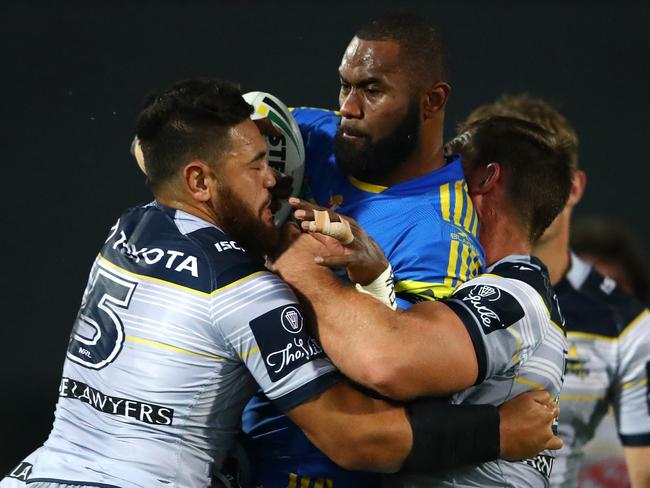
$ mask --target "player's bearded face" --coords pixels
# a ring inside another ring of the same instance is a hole
[[[335,139],[335,154],[338,167],[346,174],[365,181],[376,181],[397,168],[413,154],[419,142],[420,124],[420,107],[416,100],[412,100],[404,118],[396,123],[393,130],[385,137],[375,140],[369,133],[343,126],[338,127]],[[344,137],[344,133],[355,136],[354,140]]]
[[[250,203],[233,191],[231,187],[225,184],[220,184],[218,191],[218,202],[216,206],[220,223],[224,226],[224,230],[234,239],[243,246],[246,251],[262,256],[271,252],[278,246],[280,238],[280,231],[274,224],[272,219],[266,219],[265,212],[268,207],[265,203],[259,208],[253,208]]]

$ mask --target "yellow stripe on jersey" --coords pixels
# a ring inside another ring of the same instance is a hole
[[[565,394],[561,394],[560,396],[560,400],[584,401],[591,401],[600,400],[606,397],[602,396],[593,396],[579,395]]]
[[[350,175],[348,178],[351,184],[358,189],[367,192],[377,194],[381,193],[389,187],[382,186],[364,182],[357,179]]]
[[[298,477],[296,473],[289,473],[289,482],[287,486],[287,488],[297,488],[297,481]]]
[[[229,284],[219,288],[209,293],[204,292],[191,288],[161,279],[136,273],[129,271],[115,264],[108,260],[100,253],[98,256],[101,262],[127,275],[141,279],[166,285],[201,296],[209,297],[233,287],[249,279],[265,274],[273,274],[269,271],[258,271],[237,280]]]
[[[563,336],[567,334],[566,333],[564,329],[552,320],[550,320],[551,325],[555,327]],[[549,318],[550,316],[550,311],[549,313]]]
[[[453,280],[456,276],[456,272],[457,264],[459,257],[459,241],[451,239],[450,244],[450,249],[448,265],[447,272],[447,276],[445,279],[445,285],[449,287],[455,288],[454,285]]]
[[[457,180],[454,185],[454,194],[455,198],[454,211],[454,222],[457,226],[461,226],[463,204],[465,195],[462,188],[463,184],[463,180]]]
[[[240,358],[243,359],[254,353],[259,352],[259,347],[256,346],[247,352],[241,355]]]
[[[465,216],[465,218],[463,222],[463,226],[467,231],[471,233],[471,224],[472,218],[474,214],[474,210],[472,202],[467,192],[468,192],[467,184],[466,183],[463,185],[464,195],[467,202],[467,206]]]
[[[300,484],[300,488],[309,488],[311,479],[309,478],[311,477],[302,477]]]
[[[520,359],[519,354],[521,350],[521,338],[519,334],[516,330],[516,326],[512,326],[514,327],[509,327],[505,329],[510,332],[514,337],[516,341],[516,351],[512,358],[514,362],[515,365],[519,363]]]
[[[530,386],[538,390],[543,390],[547,389],[543,386],[535,382],[521,377],[518,377],[514,380],[525,385]]]
[[[477,216],[474,217],[474,222],[471,229],[471,233],[476,237],[477,237],[478,225],[478,220],[479,220]]]
[[[605,342],[616,342],[621,339],[635,327],[642,320],[650,313],[650,310],[645,309],[634,319],[626,326],[621,334],[617,337],[613,337],[592,333],[571,331],[566,333],[569,337],[579,339],[584,339],[597,340]]]
[[[461,264],[458,276],[458,279],[465,283],[468,279],[469,273],[468,265],[469,255],[469,247],[463,243],[461,254]]]
[[[406,292],[416,294],[421,294],[430,291],[433,293],[434,297],[423,296],[426,298],[437,299],[449,297],[453,293],[454,288],[443,283],[431,283],[408,280],[402,280],[395,283],[395,293]]]
[[[141,338],[130,336],[126,336],[125,339],[129,341],[148,345],[164,349],[191,355],[221,360],[226,358],[220,356],[201,353],[168,344]]]
[[[450,201],[450,184],[446,183],[441,185],[439,189],[442,216],[444,221],[450,221],[450,212],[451,208]]]
[[[648,384],[648,380],[647,378],[643,378],[643,379],[627,382],[622,385],[622,389],[627,389],[638,386],[644,386]]]

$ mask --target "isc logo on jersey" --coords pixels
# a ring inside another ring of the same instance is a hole
[[[281,100],[268,93],[256,91],[245,93],[244,98],[255,110],[251,116],[254,121],[267,117],[279,131],[280,135],[264,136],[269,148],[269,164],[279,171],[293,178],[292,191],[292,196],[298,196],[303,183],[305,153],[303,141],[298,125],[288,109]],[[279,225],[285,222],[289,216],[291,209],[287,202],[282,202],[281,208],[274,215],[275,222]]]

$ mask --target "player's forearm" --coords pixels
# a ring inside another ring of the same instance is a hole
[[[315,331],[326,353],[342,372],[351,379],[374,390],[380,382],[378,377],[387,373],[386,368],[392,363],[387,359],[394,354],[392,349],[398,346],[390,332],[390,319],[399,317],[399,313],[391,311],[385,305],[369,296],[358,293],[352,288],[343,284],[328,270],[319,266],[299,269],[295,268],[282,273],[283,278],[308,300],[316,317]]]
[[[407,409],[379,400],[368,398],[346,383],[341,383],[287,412],[290,417],[325,454],[343,468],[387,472],[393,472],[402,467],[413,473],[431,473],[495,459],[499,453],[499,416],[495,407],[487,406],[453,406],[440,399],[425,399],[412,403]]]

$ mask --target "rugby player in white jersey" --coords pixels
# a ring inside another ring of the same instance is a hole
[[[280,239],[270,209],[275,178],[268,164],[267,147],[256,125],[249,118],[252,110],[233,84],[212,80],[188,80],[150,97],[139,117],[137,134],[145,157],[147,173],[156,201],[124,212],[112,228],[93,265],[67,350],[53,428],[47,441],[0,483],[1,488],[81,486],[109,488],[207,487],[212,467],[218,467],[238,430],[242,408],[258,386],[331,458],[347,468],[394,472],[405,463],[419,471],[431,470],[435,463],[424,462],[428,453],[412,440],[423,436],[434,442],[458,408],[407,416],[404,408],[363,395],[342,378],[307,331],[301,307],[291,289],[264,266],[263,254],[272,251]],[[538,405],[538,427],[524,434],[537,439],[509,435],[513,425],[489,406],[471,412],[487,420],[482,436],[472,436],[483,456],[519,457],[561,442],[549,432],[555,407],[542,400]]]
[[[453,141],[452,150],[463,155],[469,192],[481,222],[480,240],[485,250],[488,267],[486,273],[463,284],[447,299],[419,303],[407,310],[395,312],[373,298],[358,293],[341,283],[333,273],[316,263],[337,266],[346,265],[352,281],[367,282],[369,274],[379,276],[386,261],[365,233],[353,223],[355,239],[347,246],[302,234],[274,263],[281,276],[311,303],[316,317],[316,330],[331,360],[350,378],[388,397],[403,400],[434,394],[452,394],[453,404],[489,403],[498,404],[524,391],[545,389],[557,397],[562,386],[566,351],[566,339],[559,310],[544,264],[530,255],[532,245],[563,208],[572,186],[568,154],[549,132],[536,125],[513,118],[497,117],[472,125],[465,134]],[[398,475],[387,480],[390,487],[548,486],[554,453],[547,451],[536,458],[518,462],[499,460],[450,471],[436,476]],[[294,200],[304,229],[328,231],[327,217],[314,211],[310,204]],[[340,218],[331,212],[324,214],[335,221]]]
[[[609,407],[613,407],[618,435],[623,445],[632,487],[650,487],[650,389],[648,382],[650,371],[650,314],[645,306],[620,289],[619,285],[599,273],[572,252],[569,246],[570,222],[573,208],[580,200],[586,185],[586,175],[578,166],[578,138],[575,130],[563,115],[543,100],[519,96],[505,96],[494,102],[476,108],[461,126],[495,115],[515,117],[539,124],[565,141],[570,152],[573,173],[571,194],[565,208],[535,244],[533,253],[546,264],[565,319],[569,345],[567,370],[561,397],[559,432],[565,446],[558,452],[551,480],[552,486],[577,487],[584,446],[593,438]]]

